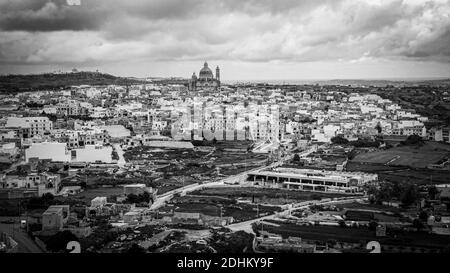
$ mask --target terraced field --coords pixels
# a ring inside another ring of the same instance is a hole
[[[428,143],[422,146],[405,146],[397,147],[386,150],[382,150],[374,152],[364,153],[359,154],[352,160],[355,162],[374,164],[383,164],[389,166],[407,166],[417,168],[426,168],[430,164],[435,164],[450,154],[448,145],[442,145],[438,146],[435,144],[430,144]]]

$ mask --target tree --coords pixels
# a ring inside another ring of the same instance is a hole
[[[29,199],[26,203],[26,208],[30,210],[37,209],[41,209],[46,208],[53,204],[54,200],[54,196],[50,193],[46,193],[40,197],[33,197]]]
[[[47,193],[43,194],[41,198],[45,204],[49,204],[54,200],[54,196],[50,193]]]
[[[126,202],[129,203],[139,203],[138,198],[139,197],[135,194],[128,194],[127,197]]]
[[[331,141],[333,144],[337,144],[344,145],[349,143],[349,140],[341,136],[336,136],[332,138],[331,137]]]
[[[408,185],[402,189],[400,197],[400,201],[404,204],[402,205],[408,206],[414,203],[418,198],[418,194],[417,187],[414,185],[410,184]]]
[[[128,250],[128,253],[144,253],[146,252],[144,248],[135,243],[134,242]]]
[[[45,242],[46,244],[46,249],[47,249],[53,252],[58,252],[66,250],[67,243],[71,241],[78,241],[78,239],[74,234],[69,231],[65,231],[59,232],[52,236]]]
[[[149,203],[151,199],[152,199],[150,194],[146,191],[141,195],[143,200],[143,201]]]
[[[428,190],[428,194],[431,199],[435,199],[437,194],[439,193],[439,192],[436,186],[433,185],[429,187]]]
[[[428,213],[426,211],[422,210],[419,214],[418,218],[422,221],[427,221],[428,217]]]
[[[382,130],[382,128],[379,122],[378,122],[375,128],[378,132],[378,134],[381,134]]]
[[[49,169],[50,174],[51,173],[55,173],[59,172],[60,168],[56,165],[53,165],[55,166],[51,166]]]
[[[134,194],[130,194],[127,196],[126,203],[136,203],[134,204],[143,203],[149,203],[152,198],[152,197],[148,192],[144,192],[144,193],[138,195]]]
[[[119,160],[120,158],[117,152],[118,151],[113,150],[111,156],[112,160]]]
[[[424,228],[424,224],[418,219],[414,219],[412,224],[413,224],[414,227],[419,231]]]
[[[293,158],[293,161],[296,162],[300,162],[300,156],[296,153]]]
[[[380,141],[377,140],[373,141],[369,139],[359,139],[355,141],[351,141],[349,144],[354,146],[357,147],[371,147],[378,148],[380,145]]]
[[[401,142],[402,145],[420,145],[424,143],[424,142],[420,136],[416,135],[409,135],[406,140]]]
[[[374,185],[371,185],[367,186],[367,194],[370,195],[376,195],[378,192],[378,188]]]
[[[378,225],[379,224],[375,221],[370,221],[369,224],[369,230],[374,230],[372,231],[376,230],[376,229]]]
[[[337,242],[335,239],[330,239],[327,241],[327,245],[330,247],[332,247],[336,246]]]

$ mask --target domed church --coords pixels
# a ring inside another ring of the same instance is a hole
[[[195,73],[196,72],[194,72],[189,83],[189,89],[190,91],[194,91],[204,89],[212,89],[217,90],[220,86],[220,70],[218,66],[216,67],[216,71],[215,78],[212,71],[208,66],[208,64],[209,63],[205,62],[203,68],[200,70],[198,79]]]

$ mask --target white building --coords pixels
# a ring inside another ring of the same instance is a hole
[[[112,154],[113,148],[110,146],[91,145],[87,145],[83,148],[77,149],[72,150],[72,154],[71,158],[72,158],[71,162],[87,162],[92,163],[99,162],[108,163],[112,163]]]
[[[151,187],[147,187],[146,184],[130,184],[128,185],[124,185],[123,188],[124,192],[123,190],[124,195],[134,194],[137,195],[143,194],[145,192],[153,193],[153,189]]]
[[[71,158],[69,152],[68,152],[66,143],[48,142],[43,142],[41,143],[33,143],[29,148],[25,150],[25,159],[28,163],[30,158],[49,159],[53,161],[69,162]]]
[[[254,185],[275,188],[282,188],[298,190],[343,193],[353,193],[360,192],[366,183],[378,181],[378,177],[376,174],[372,174],[357,172],[349,172],[327,171],[308,169],[299,169],[279,168],[272,171],[261,171],[251,172],[247,174],[247,181],[252,181]]]
[[[46,117],[8,117],[5,127],[18,128],[26,129],[23,133],[24,138],[32,137],[36,135],[43,135],[50,132],[53,128],[53,123]]]

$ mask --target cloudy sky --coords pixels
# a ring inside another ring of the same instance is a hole
[[[173,76],[190,77],[193,71],[198,72],[206,59],[212,68],[219,64],[223,80],[300,79],[428,77],[450,77],[450,0],[271,0],[51,0],[0,0],[0,73],[36,73],[75,68],[87,70],[99,70],[117,75],[142,77],[151,76]]]

